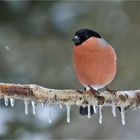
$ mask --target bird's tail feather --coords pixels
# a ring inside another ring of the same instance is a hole
[[[88,115],[88,107],[87,106],[85,107],[80,106],[79,111],[80,114],[84,116],[84,115]],[[90,106],[90,114],[93,115],[94,113],[93,106]]]

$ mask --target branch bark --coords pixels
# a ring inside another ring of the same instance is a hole
[[[61,104],[79,105],[77,106],[84,105],[96,105],[111,106],[115,106],[127,109],[131,109],[134,108],[139,107],[140,103],[140,90],[117,91],[116,91],[115,95],[107,91],[104,91],[100,92],[99,96],[97,96],[89,91],[82,91],[70,89],[62,90],[46,88],[37,85],[31,84],[24,84],[26,85],[16,84],[0,83],[0,98],[6,97],[14,99],[20,99],[29,101],[33,101],[42,103],[47,102],[56,104],[63,103]]]

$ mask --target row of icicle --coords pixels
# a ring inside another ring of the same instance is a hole
[[[94,113],[97,113],[97,109],[99,108],[99,123],[102,124],[103,117],[102,114],[102,107],[103,107],[102,105],[98,105],[97,107],[97,105],[93,105]],[[70,104],[66,104],[67,114],[67,122],[70,123],[70,112],[71,106]],[[48,109],[48,113],[49,111],[48,116],[48,122],[51,123],[52,123],[51,109],[52,105],[50,103]],[[122,124],[125,125],[125,113],[124,108],[121,108],[121,114]],[[25,114],[28,115],[28,106],[30,102],[28,100],[24,100],[25,110]],[[31,101],[33,114],[35,115],[36,111],[35,113],[36,109],[35,108],[37,103],[33,101]],[[114,106],[116,105],[112,106],[112,113],[115,118],[116,116],[116,106]],[[4,102],[7,107],[9,103],[9,99],[8,97],[4,97]],[[92,105],[88,105],[88,118],[91,118],[90,107]],[[14,99],[12,98],[10,98],[10,103],[11,107],[14,107]],[[60,109],[64,108],[63,107],[62,104],[59,104]],[[42,107],[44,106],[44,103],[41,103]]]

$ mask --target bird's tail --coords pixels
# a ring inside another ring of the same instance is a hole
[[[80,106],[79,111],[80,114],[84,116],[84,115],[88,115],[89,111],[88,113],[88,107],[87,106],[85,107]],[[93,106],[90,106],[90,114],[93,115],[94,113]]]

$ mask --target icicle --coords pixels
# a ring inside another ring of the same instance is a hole
[[[99,105],[99,123],[102,124],[102,118],[103,120],[102,113],[102,105]]]
[[[51,123],[52,123],[52,110],[51,109],[52,105],[50,104],[49,103],[48,110],[49,110],[48,113],[48,122]]]
[[[93,105],[94,113],[97,113],[97,106],[95,105]]]
[[[115,118],[116,116],[116,106],[114,104],[112,107],[112,113]]]
[[[59,104],[60,109],[64,108],[63,107],[62,104]]]
[[[10,103],[11,107],[14,107],[14,99],[12,98],[10,98]]]
[[[44,107],[44,103],[42,101],[41,106]]]
[[[28,115],[28,109],[29,101],[25,100],[24,99],[25,110],[25,114]]]
[[[88,118],[91,118],[90,106],[88,103]]]
[[[67,122],[70,123],[70,112],[71,106],[68,104],[66,104],[67,112]]]
[[[121,107],[121,113],[122,125],[125,125],[125,112],[124,108]]]
[[[5,106],[8,106],[9,102],[8,97],[5,96],[4,99]]]
[[[33,114],[34,116],[36,112],[36,108],[34,107],[36,107],[36,103],[33,101],[31,101]]]

